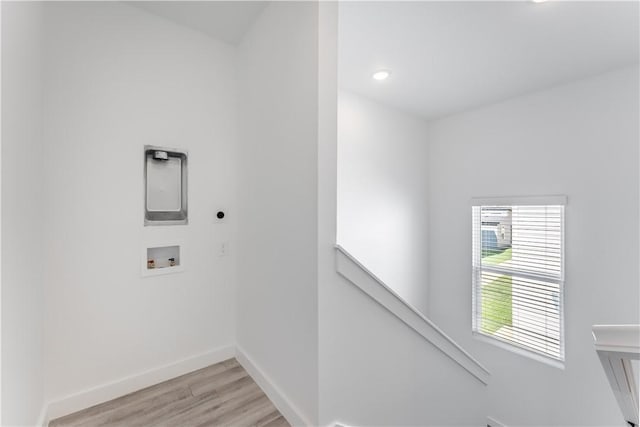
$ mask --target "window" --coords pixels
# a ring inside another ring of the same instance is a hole
[[[543,198],[474,199],[472,210],[473,226],[473,333],[510,345],[511,349],[523,350],[527,355],[540,356],[558,361],[564,361],[563,316],[564,247],[564,213],[565,197]]]

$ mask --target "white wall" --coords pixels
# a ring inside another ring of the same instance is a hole
[[[46,398],[55,399],[234,343],[235,304],[233,256],[218,257],[218,242],[231,239],[233,243],[235,177],[233,172],[236,123],[235,52],[232,47],[119,2],[53,2],[46,5],[46,50],[44,150],[45,208],[36,217],[45,224],[45,298]],[[189,226],[143,227],[143,147],[146,143],[189,150]],[[182,242],[184,273],[148,278],[141,277],[142,250],[146,242],[169,243]],[[227,224],[214,224],[214,214],[220,206],[229,212]],[[38,264],[41,258],[29,256],[26,262]]]
[[[42,100],[41,65],[42,7],[41,3],[2,2],[2,251],[2,418],[1,425],[35,425],[43,407],[43,339],[42,224]]]
[[[318,4],[305,2],[276,2],[268,5],[239,48],[240,96],[240,135],[238,173],[238,242],[237,246],[238,270],[237,297],[238,303],[237,342],[240,347],[274,383],[309,422],[315,423],[317,418],[317,362],[318,356],[317,267],[317,55]]]
[[[320,35],[319,162],[318,174],[319,200],[318,255],[319,333],[320,425],[327,425],[337,420],[347,425],[485,425],[486,388],[476,379],[354,286],[338,275],[335,270],[336,207],[338,162],[337,127],[338,112],[337,73],[337,5],[328,3],[321,5]],[[376,113],[395,114],[376,106],[371,106],[372,119],[379,118]],[[388,129],[409,119],[398,117],[396,121],[387,122]]]
[[[421,118],[393,109],[346,91],[340,91],[338,98],[338,230],[337,243],[341,245],[408,302],[426,314],[428,306],[428,273],[427,269],[428,257],[428,205],[428,163],[427,124]]]
[[[348,425],[410,426],[425,425],[483,425],[486,416],[487,388],[474,377],[354,286],[334,273],[334,277],[320,284],[320,380],[321,424],[326,425],[338,419]]]
[[[640,323],[640,297],[638,266],[639,169],[638,158],[639,124],[638,67],[607,74],[432,122],[429,135],[430,207],[430,312],[435,322],[485,364],[492,373],[488,413],[508,425],[624,425],[623,421],[593,346],[591,324]],[[566,274],[565,293],[566,363],[563,371],[473,339],[471,333],[471,226],[469,198],[477,196],[544,195],[565,193],[569,201],[566,210]]]

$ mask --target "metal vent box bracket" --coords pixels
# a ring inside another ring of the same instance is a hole
[[[179,225],[188,223],[187,198],[187,152],[174,149],[151,146],[144,147],[145,215],[144,220],[145,226],[152,225]]]

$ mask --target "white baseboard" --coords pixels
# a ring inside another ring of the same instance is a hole
[[[247,354],[240,346],[236,346],[236,358],[238,361],[265,393],[287,421],[293,426],[297,427],[302,426],[311,426],[313,425],[291,401]]]
[[[228,359],[235,356],[239,362],[270,399],[276,407],[292,426],[308,426],[312,425],[296,406],[291,401],[273,382],[242,348],[230,345],[209,351],[165,365],[107,383],[51,401],[45,404],[38,420],[38,427],[46,427],[49,421],[104,402],[187,373]]]
[[[234,357],[236,353],[233,344],[215,349],[168,364],[110,382],[49,402],[41,415],[42,426],[46,426],[48,421],[110,400],[141,389],[193,371]]]

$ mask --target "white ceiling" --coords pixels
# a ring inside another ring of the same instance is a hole
[[[215,38],[234,45],[238,44],[266,5],[266,1],[133,1],[128,3],[181,25],[201,31]]]
[[[341,87],[427,118],[434,118],[469,109],[637,63],[639,59],[639,2],[550,2],[537,4],[529,1],[477,2],[346,2],[340,4],[339,37],[339,75]],[[391,77],[382,82],[373,81],[371,74],[378,69],[392,70]]]

